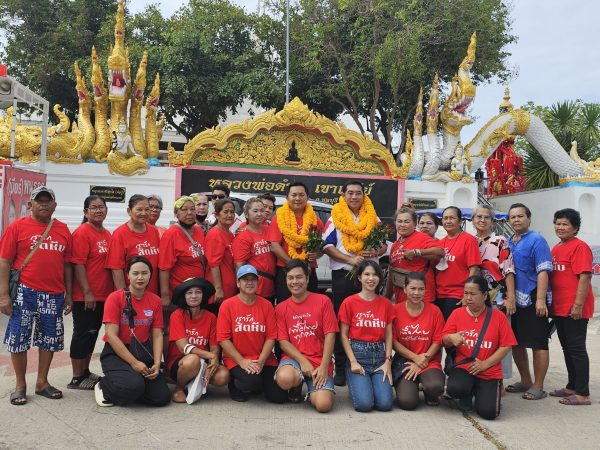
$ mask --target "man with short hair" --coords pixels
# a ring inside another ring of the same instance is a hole
[[[369,197],[364,194],[364,186],[360,181],[353,180],[346,182],[343,188],[343,195],[338,203],[333,207],[331,216],[325,225],[323,235],[325,243],[323,251],[329,256],[332,273],[332,285],[334,308],[337,315],[344,299],[351,295],[358,293],[361,289],[349,278],[350,271],[361,263],[365,258],[377,261],[386,251],[388,245],[384,244],[380,249],[364,249],[364,242],[366,238],[380,221]],[[335,348],[335,372],[334,381],[336,385],[342,386],[346,385],[345,374],[345,366],[347,359],[338,335]]]
[[[224,184],[218,184],[213,187],[212,193],[212,197],[213,211],[206,220],[209,224],[209,228],[215,226],[217,219],[214,209],[217,202],[225,199],[229,199],[230,195],[230,191],[229,187]],[[229,230],[235,235],[237,230],[242,222],[236,213],[235,219]]]
[[[516,234],[509,239],[509,245],[514,262],[515,272],[516,311],[511,317],[511,323],[518,345],[512,348],[513,358],[520,375],[520,381],[506,387],[507,392],[520,392],[524,399],[537,400],[548,396],[544,390],[544,381],[549,365],[549,357],[548,342],[549,338],[548,319],[548,308],[552,301],[552,296],[549,286],[549,275],[552,270],[552,258],[548,244],[541,235],[529,229],[531,222],[531,212],[528,207],[521,203],[515,203],[509,207],[509,222]],[[534,376],[533,381],[530,372],[527,348],[532,348]]]
[[[70,231],[64,223],[51,218],[56,208],[55,193],[44,185],[32,190],[28,205],[32,215],[14,221],[6,230],[0,241],[0,311],[10,317],[4,340],[11,357],[11,362],[16,375],[16,389],[10,396],[11,405],[22,405],[27,403],[26,388],[27,351],[30,347],[33,331],[33,344],[39,348],[38,373],[35,389],[35,393],[50,399],[62,399],[62,392],[51,385],[48,380],[48,373],[54,353],[64,349],[64,330],[62,314],[70,314],[72,303],[71,293],[72,281],[72,266],[67,262],[71,255],[72,240]],[[9,275],[11,269],[21,269],[16,298],[11,299],[9,292]],[[45,233],[46,236],[23,269],[23,263]]]

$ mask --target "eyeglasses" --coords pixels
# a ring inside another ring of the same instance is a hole
[[[482,220],[486,221],[491,220],[491,216],[480,215],[476,215],[475,218],[477,220]]]
[[[151,205],[149,208],[149,209],[155,211],[159,211],[163,209],[159,206]]]
[[[222,194],[216,195],[218,194],[213,194],[212,197],[213,200],[221,199],[225,199],[226,197],[226,196]]]
[[[106,209],[106,206],[91,206],[86,209],[89,211],[94,212],[98,211],[102,211]]]

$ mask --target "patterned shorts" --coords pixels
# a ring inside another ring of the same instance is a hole
[[[33,345],[51,352],[61,351],[64,347],[64,335],[63,316],[64,294],[50,294],[46,292],[34,290],[22,284],[18,285],[17,297],[13,302],[13,309],[7,327],[4,340],[9,353],[25,352],[30,348],[33,326],[35,322],[35,331],[33,335]]]

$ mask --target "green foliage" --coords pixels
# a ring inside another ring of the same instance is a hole
[[[600,155],[600,104],[584,103],[580,100],[572,101],[557,102],[549,107],[535,105],[532,101],[521,107],[543,120],[565,151],[570,151],[572,141],[577,141],[577,150],[580,157],[587,161],[596,160]],[[527,188],[531,190],[553,187],[559,184],[559,178],[550,168],[539,152],[522,137],[516,140],[515,148],[524,158],[525,176],[527,180]]]

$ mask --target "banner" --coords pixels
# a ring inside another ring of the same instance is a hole
[[[285,197],[285,189],[288,184],[295,182],[303,182],[309,189],[311,200],[332,204],[336,204],[343,191],[343,186],[347,181],[355,179],[363,183],[366,193],[371,199],[380,218],[391,218],[399,204],[404,200],[404,179],[395,180],[387,176],[361,175],[333,173],[314,173],[285,171],[248,169],[216,168],[212,166],[195,166],[191,168],[181,168],[179,195],[186,195],[194,193],[210,193],[216,184],[225,184],[230,188],[232,193],[259,194],[270,193],[276,196]]]
[[[9,224],[15,220],[28,215],[28,211],[27,204],[29,200],[31,192],[37,187],[46,183],[46,174],[26,170],[13,167],[4,166],[4,175],[2,181],[2,217],[1,230],[4,231]]]

